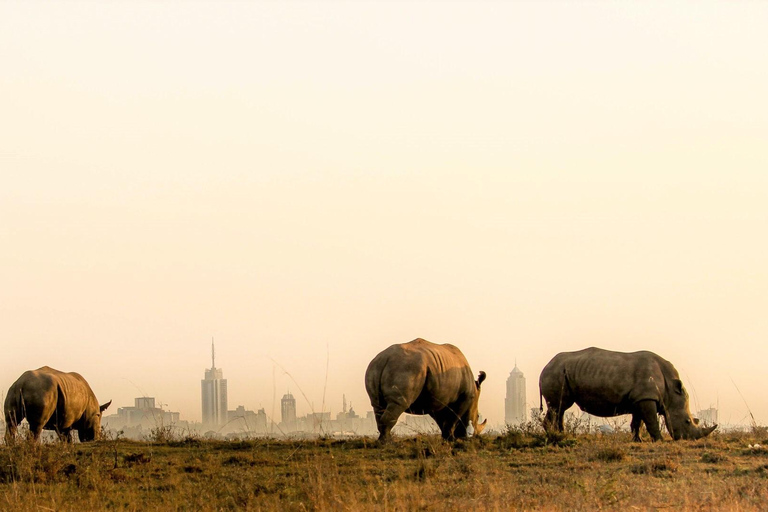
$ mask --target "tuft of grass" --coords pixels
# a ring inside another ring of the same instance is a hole
[[[756,446],[755,445],[751,445],[741,451],[743,455],[754,456],[764,456],[768,455],[768,447],[764,445],[760,445]]]
[[[532,422],[522,423],[518,425],[508,425],[502,433],[496,437],[495,444],[506,449],[518,449],[535,448],[547,446],[560,447],[570,447],[576,444],[576,436],[573,429],[566,428],[564,432],[553,431],[553,430],[548,431],[544,429],[540,421],[536,422]]]
[[[543,443],[545,445],[560,447],[568,447],[576,445],[576,439],[574,435],[566,429],[564,432],[552,431],[547,431],[541,436],[539,438]]]
[[[10,483],[23,482],[44,483],[55,482],[65,480],[77,471],[78,465],[73,445],[66,443],[55,443],[48,445],[36,443],[30,439],[24,439],[0,451],[0,483]]]
[[[635,474],[647,474],[658,477],[668,477],[679,470],[681,464],[676,461],[669,458],[666,458],[657,460],[647,461],[631,466],[630,471]]]
[[[728,457],[721,453],[715,452],[703,452],[700,459],[703,463],[716,464],[727,461]]]
[[[753,424],[750,429],[750,432],[753,437],[763,439],[763,443],[768,442],[768,426],[760,426],[756,424]]]
[[[600,447],[593,455],[588,458],[592,461],[611,462],[616,462],[623,461],[626,457],[626,449],[617,446]]]

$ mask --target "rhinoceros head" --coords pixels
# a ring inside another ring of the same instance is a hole
[[[484,371],[480,371],[478,377],[477,381],[475,381],[476,391],[476,396],[470,408],[468,421],[471,421],[474,430],[473,435],[475,436],[480,434],[485,427],[487,422],[487,419],[481,423],[478,423],[479,415],[479,400],[482,382],[486,379],[486,375]]]
[[[78,436],[81,442],[93,441],[100,439],[101,429],[101,419],[103,411],[107,409],[111,404],[111,399],[110,401],[100,406],[93,411],[86,411],[87,416],[84,420],[81,427],[77,429],[78,431]]]
[[[675,440],[684,439],[688,439],[692,440],[699,439],[708,435],[717,428],[717,425],[706,427],[699,427],[699,419],[691,417],[689,406],[689,397],[680,379],[673,379],[671,387],[666,394],[664,406],[664,414],[667,428],[671,435]]]

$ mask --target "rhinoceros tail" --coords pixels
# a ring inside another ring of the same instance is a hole
[[[369,366],[365,376],[365,385],[372,407],[376,410],[380,408],[380,404],[384,402],[380,383],[381,379],[380,371],[377,371]]]

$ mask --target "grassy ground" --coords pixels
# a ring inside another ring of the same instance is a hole
[[[275,510],[650,510],[767,510],[768,498],[768,436],[763,432],[719,435],[693,442],[632,443],[628,434],[586,434],[547,438],[544,434],[517,429],[502,435],[488,435],[468,441],[449,444],[434,436],[400,439],[382,448],[370,439],[298,441],[259,440],[239,442],[204,441],[195,439],[143,442],[109,440],[96,443],[32,445],[26,442],[0,447],[0,509],[5,510]]]

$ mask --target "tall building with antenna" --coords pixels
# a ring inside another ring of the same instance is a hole
[[[289,392],[282,397],[281,402],[281,422],[287,425],[294,425],[296,422],[296,401],[292,394]]]
[[[201,380],[202,396],[202,419],[203,427],[207,429],[217,430],[226,424],[227,420],[227,380],[223,378],[223,369],[215,367],[215,349],[213,339],[212,340],[211,350],[212,360],[212,367],[205,370],[205,378]]]
[[[505,403],[505,423],[509,425],[519,424],[526,421],[526,386],[524,374],[518,368],[515,361],[515,366],[506,382],[507,389]]]

